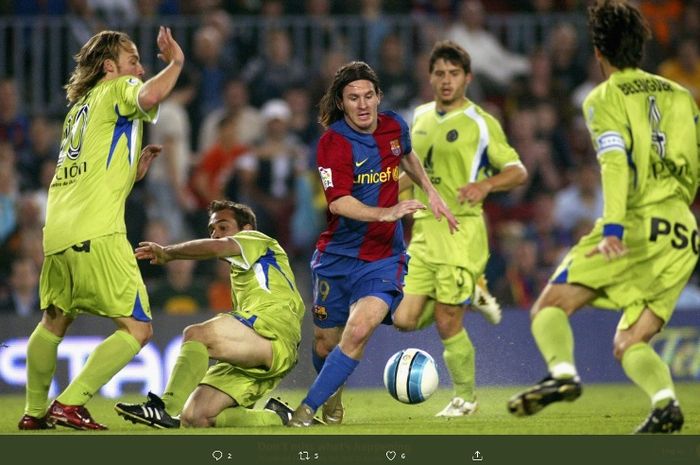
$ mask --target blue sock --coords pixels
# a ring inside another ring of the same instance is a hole
[[[340,347],[335,347],[326,359],[326,361],[303,402],[315,411],[341,386],[345,383],[360,362],[349,357],[341,351]]]
[[[324,365],[326,359],[324,356],[323,358],[318,355],[316,351],[312,348],[312,362],[317,374],[321,371]]]

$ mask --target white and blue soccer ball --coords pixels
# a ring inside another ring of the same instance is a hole
[[[435,362],[431,355],[421,349],[413,348],[407,348],[396,353],[387,361],[384,371],[384,384],[391,396],[402,403],[415,404],[425,401],[437,390],[439,379]]]

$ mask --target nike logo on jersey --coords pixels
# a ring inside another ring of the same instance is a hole
[[[355,162],[355,166],[358,167],[360,167],[369,159],[367,158],[363,160],[358,162]]]

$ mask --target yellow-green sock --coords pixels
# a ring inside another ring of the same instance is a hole
[[[44,416],[48,407],[48,394],[56,366],[57,356],[57,350],[62,338],[53,334],[40,323],[30,336],[27,347],[27,378],[26,393],[25,414],[40,418]]]
[[[663,406],[671,399],[675,398],[674,387],[669,368],[648,343],[640,342],[629,346],[622,356],[621,363],[626,375],[647,394],[650,398],[654,407],[659,407]]]
[[[232,427],[255,426],[269,426],[282,425],[281,419],[275,412],[267,410],[256,410],[239,407],[225,408],[215,419],[215,427]]]
[[[416,326],[417,330],[423,329],[429,326],[434,322],[435,318],[434,314],[435,312],[435,299],[427,299],[425,304],[424,304],[422,312],[419,317]]]
[[[469,402],[475,401],[475,352],[471,341],[465,329],[463,329],[455,335],[442,341],[444,347],[443,358],[453,383],[455,396],[460,397]]]
[[[166,411],[172,415],[176,415],[181,412],[188,397],[194,390],[205,375],[209,365],[209,356],[208,351],[205,345],[198,341],[185,341],[181,347],[180,352],[162,397],[166,407]]]
[[[123,330],[117,330],[96,347],[79,374],[57,398],[58,402],[68,405],[83,405],[88,402],[93,395],[117,373],[128,364],[141,349],[139,342],[130,334]]]
[[[567,314],[561,308],[553,307],[545,307],[536,314],[531,325],[532,334],[552,376],[556,378],[570,378],[576,376],[574,361],[574,342],[573,335]]]

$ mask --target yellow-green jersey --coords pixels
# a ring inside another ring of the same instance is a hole
[[[125,202],[133,186],[140,157],[143,121],[156,122],[158,106],[144,112],[138,105],[138,94],[143,82],[132,75],[99,82],[83,97],[72,106],[64,122],[60,151],[55,173],[48,192],[48,201],[44,237],[44,253],[48,255],[60,252],[75,244],[106,235],[126,232],[124,216]]]
[[[254,325],[253,319],[263,316],[269,320],[279,319],[289,321],[296,324],[285,324],[285,329],[293,333],[297,341],[300,339],[300,325],[304,312],[304,304],[297,288],[287,255],[277,241],[258,231],[244,230],[231,237],[241,248],[241,255],[226,258],[231,264],[230,272],[233,310],[234,314],[239,315]],[[292,314],[280,314],[279,312],[291,312]]]
[[[623,228],[622,223],[628,211],[655,205],[674,198],[689,204],[693,201],[698,185],[700,123],[697,106],[689,92],[684,88],[670,80],[636,69],[626,69],[614,73],[591,92],[584,102],[583,111],[601,167],[605,203],[602,221],[605,226],[604,235],[616,235],[622,238]]]
[[[472,206],[468,202],[460,203],[457,198],[458,188],[483,179],[496,173],[511,164],[520,164],[520,160],[516,152],[508,143],[499,122],[480,107],[472,102],[466,101],[461,107],[444,114],[437,112],[435,101],[420,106],[415,110],[411,133],[413,147],[431,181],[455,216],[480,216],[482,212],[482,203]],[[427,196],[421,189],[415,189],[415,198],[427,204]],[[414,218],[433,216],[429,209],[415,212]]]

